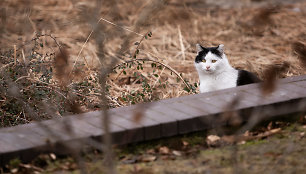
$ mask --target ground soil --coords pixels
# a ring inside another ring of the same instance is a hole
[[[236,144],[224,143],[213,147],[208,145],[206,139],[208,132],[200,132],[182,136],[178,136],[166,139],[147,142],[120,147],[115,147],[116,161],[116,172],[126,174],[178,174],[229,173],[295,173],[300,174],[304,173],[306,164],[304,158],[306,154],[306,146],[305,148],[306,139],[305,135],[306,129],[306,125],[291,123],[277,122],[283,126],[277,128],[277,133],[272,135],[245,141],[241,141]],[[27,164],[23,164],[13,159],[4,171],[15,173],[81,173],[80,166],[73,158],[65,156],[57,156],[54,154],[40,156],[32,162]],[[91,152],[83,155],[82,159],[83,163],[81,168],[89,173],[105,173],[106,171],[103,165],[103,155],[97,152],[93,153]],[[257,127],[259,128],[248,133],[259,134],[263,131],[268,129],[263,127]]]

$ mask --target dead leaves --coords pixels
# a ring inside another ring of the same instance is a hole
[[[168,155],[170,153],[170,149],[168,147],[164,146],[163,146],[159,148],[159,153],[163,155]]]
[[[141,157],[141,162],[151,162],[156,160],[158,158],[156,156],[152,155],[145,155]]]
[[[209,147],[215,147],[220,146],[221,140],[220,142],[221,138],[219,136],[215,135],[210,135],[206,138],[206,142]]]
[[[159,146],[159,147],[148,149],[144,152],[141,154],[137,155],[133,155],[125,156],[120,159],[121,163],[126,164],[134,164],[143,162],[146,163],[155,161],[159,159],[162,160],[175,160],[176,158],[184,156],[187,152],[181,151],[176,149],[176,150],[170,148],[166,146]],[[182,146],[185,147],[189,145],[190,144],[182,140]]]
[[[269,130],[268,130],[262,133],[261,133],[254,135],[247,131],[244,134],[240,135],[227,135],[220,137],[216,135],[210,135],[206,138],[206,142],[209,147],[219,147],[223,145],[234,144],[244,144],[246,141],[257,140],[265,138],[281,132],[281,128],[277,128]]]

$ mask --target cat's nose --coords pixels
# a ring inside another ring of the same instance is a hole
[[[210,70],[210,66],[206,66],[207,71],[209,68]]]

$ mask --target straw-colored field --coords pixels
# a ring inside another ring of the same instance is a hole
[[[221,43],[225,45],[225,51],[230,62],[234,67],[248,70],[257,74],[261,79],[265,79],[265,70],[272,66],[285,67],[278,75],[284,77],[305,74],[306,59],[301,63],[292,46],[293,43],[306,44],[306,2],[302,0],[149,0],[106,0],[102,1],[76,0],[0,0],[0,127],[12,126],[38,120],[101,109],[105,106],[103,94],[103,73],[116,67],[106,80],[108,107],[115,107],[181,96],[198,92],[198,77],[194,66],[195,44],[200,43],[204,46],[215,46]],[[281,131],[276,136],[263,140],[247,142],[243,145],[206,150],[205,135],[174,138],[175,142],[189,148],[179,150],[171,146],[171,141],[160,140],[152,149],[135,147],[138,154],[119,152],[115,159],[121,163],[117,170],[127,173],[201,173],[208,171],[223,173],[244,171],[258,173],[269,171],[276,171],[298,173],[305,170],[304,158],[305,126],[293,126],[292,130]],[[85,167],[71,159],[63,159],[52,154],[42,155],[42,159],[35,161],[28,165],[12,161],[7,171],[40,173],[84,169],[95,172],[101,171],[100,154],[93,157],[92,161],[99,160],[97,165],[93,162],[85,162]],[[130,156],[140,155],[149,155],[149,163],[131,164]],[[168,149],[167,154],[160,152],[161,148]],[[125,165],[124,160],[129,161]],[[4,171],[0,167],[0,173]]]
[[[13,63],[15,57],[20,64],[20,68],[30,68],[24,65],[33,64],[47,68],[54,66],[53,61],[59,51],[58,44],[69,53],[69,64],[64,67],[64,75],[68,75],[67,89],[71,89],[71,94],[59,87],[58,79],[53,75],[47,80],[43,79],[44,70],[34,71],[28,70],[16,77],[18,82],[26,83],[26,80],[37,83],[42,82],[47,86],[43,88],[56,89],[55,93],[63,94],[66,98],[73,94],[80,98],[77,102],[83,112],[99,108],[99,91],[100,87],[97,82],[97,76],[100,72],[102,65],[110,66],[110,60],[116,60],[115,64],[119,64],[125,61],[130,61],[136,51],[136,42],[140,42],[137,58],[145,61],[139,61],[143,66],[136,65],[122,69],[116,69],[116,73],[111,73],[106,85],[110,86],[108,97],[112,107],[179,96],[189,94],[184,90],[185,84],[180,80],[181,76],[192,85],[198,82],[197,74],[194,68],[195,44],[200,43],[206,46],[225,45],[225,51],[230,61],[233,66],[255,72],[259,77],[264,78],[264,70],[271,65],[282,65],[285,61],[291,64],[286,71],[281,73],[280,77],[292,76],[306,73],[292,50],[292,43],[297,41],[305,43],[306,37],[306,3],[302,1],[295,3],[283,1],[276,6],[273,0],[263,2],[238,0],[232,1],[199,1],[195,0],[143,1],[109,1],[96,5],[94,1],[76,0],[56,0],[36,1],[5,0],[0,3],[3,8],[0,41],[2,56],[1,64]],[[73,112],[73,109],[57,109],[60,116]],[[151,31],[153,36],[142,40],[142,36]],[[14,45],[16,45],[16,57],[14,53]],[[21,78],[26,75],[32,78]],[[29,41],[34,38],[38,38],[34,41]],[[38,37],[43,34],[48,35]]]

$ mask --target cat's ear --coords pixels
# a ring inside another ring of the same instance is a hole
[[[201,45],[197,43],[196,46],[197,54],[205,49],[201,46]]]
[[[222,44],[220,44],[217,48],[217,49],[222,55],[224,52],[224,45]]]

